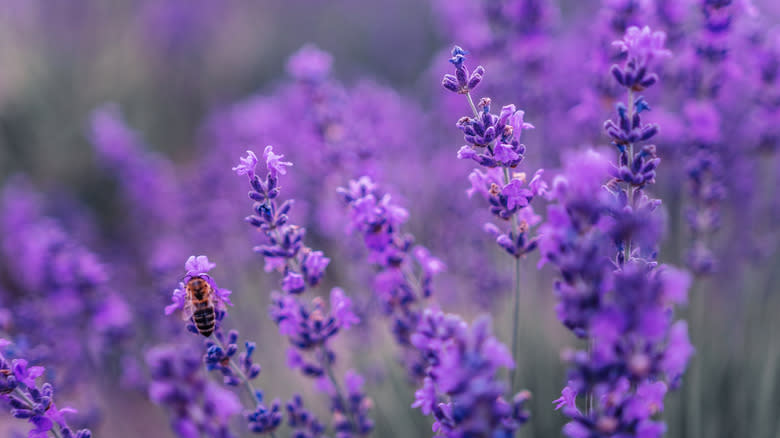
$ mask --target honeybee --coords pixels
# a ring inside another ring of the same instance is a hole
[[[199,333],[207,338],[214,332],[216,324],[216,319],[215,292],[207,280],[201,276],[193,276],[187,282],[185,287],[186,295],[186,303],[184,309],[184,319],[191,319]]]

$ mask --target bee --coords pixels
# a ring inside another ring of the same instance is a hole
[[[214,332],[216,325],[215,291],[209,282],[201,276],[193,276],[187,282],[185,287],[186,295],[186,303],[184,309],[184,315],[185,319],[191,319],[199,333],[207,338]]]

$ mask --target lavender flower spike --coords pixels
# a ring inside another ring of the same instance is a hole
[[[330,295],[330,305],[328,310],[322,298],[316,297],[307,305],[299,295],[319,284],[330,261],[321,251],[316,251],[304,245],[305,229],[289,223],[287,214],[293,206],[293,200],[278,201],[280,190],[279,179],[293,163],[282,161],[283,155],[274,153],[272,146],[267,146],[263,154],[266,171],[264,178],[256,173],[258,158],[251,150],[233,170],[239,175],[247,175],[252,190],[248,195],[254,202],[255,215],[246,218],[247,223],[259,229],[266,238],[266,243],[253,249],[265,257],[265,271],[280,271],[282,275],[280,285],[283,292],[272,291],[271,319],[278,325],[280,334],[286,336],[291,346],[288,351],[288,367],[299,370],[305,376],[318,379],[318,383],[331,397],[332,425],[340,438],[367,436],[373,428],[373,423],[367,415],[372,403],[353,382],[363,379],[354,373],[348,373],[345,379],[348,392],[346,397],[333,370],[337,355],[328,343],[339,333],[358,323],[359,319],[352,309],[352,300],[339,288],[332,288]],[[269,411],[258,412],[257,430],[263,431],[265,415],[275,416],[279,406],[275,403]],[[315,424],[308,424],[309,429],[315,436],[320,432]],[[296,414],[299,406],[296,402],[290,409]]]
[[[660,162],[654,145],[644,145],[637,151],[637,143],[650,139],[658,132],[658,126],[642,124],[641,113],[650,108],[643,97],[634,97],[633,93],[653,85],[657,78],[651,71],[650,60],[668,54],[663,48],[664,35],[630,27],[623,41],[616,44],[629,54],[624,64],[612,68],[614,79],[627,89],[627,102],[617,105],[617,120],[606,121],[605,128],[618,152],[618,164],[610,167],[606,158],[592,150],[568,157],[564,174],[556,180],[550,197],[559,203],[551,207],[543,229],[541,247],[544,259],[559,267],[561,277],[554,285],[559,302],[556,309],[560,320],[578,336],[588,340],[588,350],[565,351],[563,357],[570,363],[569,382],[555,403],[571,420],[564,428],[564,434],[571,438],[610,437],[632,437],[655,438],[663,435],[667,427],[658,418],[666,391],[678,387],[692,350],[684,321],[673,322],[673,308],[686,302],[690,278],[687,273],[668,266],[658,266],[656,259],[660,234],[656,209],[660,201],[649,198],[644,189],[655,182],[656,169]],[[578,396],[585,399],[580,409]]]
[[[466,51],[455,45],[450,62],[455,65],[457,81],[460,86],[456,91],[465,94],[474,116],[464,116],[458,120],[457,127],[462,131],[466,144],[458,152],[458,159],[471,159],[484,168],[485,172],[475,169],[469,177],[472,187],[467,194],[480,193],[489,202],[489,211],[503,223],[499,226],[493,223],[486,223],[483,228],[492,235],[498,245],[514,258],[514,302],[512,338],[512,358],[518,355],[518,339],[520,307],[521,273],[521,259],[536,249],[538,243],[532,227],[541,221],[529,204],[534,198],[545,193],[547,186],[541,177],[544,170],[538,169],[530,182],[526,186],[526,173],[514,171],[523,162],[526,147],[519,142],[523,130],[535,128],[524,120],[525,113],[512,105],[503,106],[498,116],[491,113],[491,99],[483,96],[476,107],[469,91],[473,88],[470,81],[464,85],[466,72],[464,64]],[[443,82],[448,89],[452,89],[453,82],[452,75],[445,75]],[[516,373],[512,370],[510,374],[510,391],[514,390]],[[478,80],[485,70],[480,65]],[[509,227],[502,224],[509,221]]]
[[[49,383],[38,384],[36,380],[44,374],[44,368],[39,366],[28,367],[28,361],[21,358],[9,360],[0,353],[0,398],[7,404],[13,417],[20,419],[26,419],[34,428],[30,430],[28,437],[33,438],[62,437],[91,438],[92,434],[87,428],[74,433],[69,427],[65,419],[66,414],[76,413],[76,409],[66,408],[58,409],[54,401],[54,387]],[[12,343],[5,339],[0,339],[0,349],[4,349]]]

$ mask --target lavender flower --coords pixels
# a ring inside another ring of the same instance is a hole
[[[442,81],[442,85],[449,90],[461,94],[466,94],[475,88],[481,81],[485,71],[482,66],[478,66],[473,72],[469,72],[464,63],[467,52],[458,46],[454,46],[451,52],[452,56],[449,61],[455,66],[456,70],[455,75],[446,74]]]
[[[255,201],[254,209],[257,214],[245,219],[264,234],[268,244],[255,247],[255,251],[265,255],[265,271],[278,270],[283,273],[281,285],[286,294],[272,293],[271,317],[278,326],[281,334],[287,336],[292,346],[288,353],[288,366],[299,369],[305,376],[317,378],[331,398],[330,406],[334,416],[332,425],[340,438],[368,435],[374,427],[368,416],[370,401],[364,395],[351,392],[352,385],[347,381],[348,392],[345,396],[332,369],[337,356],[328,344],[337,333],[358,323],[359,319],[353,311],[351,299],[339,288],[332,289],[330,296],[330,312],[326,312],[322,300],[317,296],[308,307],[297,296],[320,282],[330,260],[321,252],[312,250],[304,245],[305,229],[288,223],[287,214],[294,203],[290,199],[279,204],[277,199],[280,191],[279,176],[287,173],[285,168],[293,164],[281,160],[283,156],[274,153],[270,145],[264,150],[265,176],[261,178],[256,172],[258,161],[256,156],[251,150],[233,170],[239,175],[247,175],[252,190],[248,197]],[[348,379],[360,378],[349,374]]]
[[[524,129],[531,129],[535,127],[524,121],[524,111],[516,109],[515,105],[504,106],[498,116],[490,113],[491,100],[483,97],[475,108],[470,92],[473,87],[463,90],[475,117],[462,117],[457,124],[468,144],[462,147],[458,152],[458,158],[475,160],[479,165],[490,169],[501,168],[503,179],[499,181],[497,175],[493,173],[491,182],[489,175],[476,171],[470,176],[472,187],[468,193],[478,192],[485,193],[490,206],[490,212],[502,220],[510,222],[509,230],[502,232],[497,225],[489,223],[484,226],[485,230],[494,235],[498,245],[515,258],[513,329],[511,334],[512,344],[512,357],[518,356],[518,333],[519,327],[521,270],[520,259],[536,248],[536,238],[532,236],[531,226],[539,222],[530,205],[534,197],[546,191],[546,185],[541,178],[542,170],[538,170],[526,189],[524,185],[526,177],[524,173],[513,173],[511,169],[516,168],[524,158],[525,146],[518,142]],[[463,65],[465,52],[456,46],[452,55],[457,56],[458,62],[454,63],[459,72],[466,69]],[[510,391],[514,390],[515,382],[515,373],[513,369],[510,373]],[[485,182],[489,182],[489,188],[484,188]],[[475,183],[482,187],[475,187]]]
[[[412,238],[401,233],[400,227],[407,219],[407,212],[392,202],[390,196],[380,192],[376,184],[365,176],[338,191],[350,210],[350,230],[359,230],[370,253],[369,258],[380,270],[375,279],[375,289],[392,321],[393,334],[402,351],[402,359],[410,376],[418,382],[422,378],[422,386],[415,392],[415,401],[411,407],[419,407],[424,415],[433,415],[435,419],[433,430],[441,435],[457,437],[470,436],[509,436],[529,418],[523,406],[530,395],[526,392],[518,393],[510,404],[501,397],[508,388],[497,377],[498,368],[514,368],[514,363],[505,346],[491,335],[489,318],[478,319],[470,328],[461,318],[424,307],[423,299],[432,296],[430,286],[434,275],[445,267],[423,247],[411,248]],[[420,264],[421,280],[414,275],[414,261]]]
[[[619,152],[618,165],[608,169],[613,178],[602,189],[600,180],[607,176],[607,160],[593,151],[569,158],[564,178],[557,179],[550,196],[559,204],[551,208],[548,222],[542,229],[543,240],[540,245],[545,258],[559,268],[562,278],[556,282],[555,291],[560,300],[557,310],[560,320],[577,335],[588,339],[589,347],[586,351],[566,351],[563,357],[570,363],[569,382],[556,403],[572,421],[565,426],[564,433],[573,438],[600,436],[630,436],[659,437],[665,432],[665,426],[653,416],[663,410],[663,399],[668,387],[677,387],[692,351],[684,322],[673,323],[673,306],[685,303],[690,280],[687,273],[665,266],[658,267],[655,258],[659,234],[652,214],[660,201],[650,199],[644,192],[646,186],[655,182],[655,170],[659,163],[654,146],[645,146],[635,154],[635,143],[651,138],[659,128],[642,124],[640,114],[650,108],[643,97],[634,98],[633,93],[656,82],[648,67],[652,57],[665,53],[662,48],[663,37],[646,29],[629,28],[624,41],[615,44],[629,52],[625,64],[611,68],[615,79],[628,90],[628,105],[617,105],[618,121],[607,121],[605,128]],[[584,413],[577,405],[577,395],[586,397]]]
[[[244,342],[244,351],[239,354],[239,332],[231,329],[226,336],[218,324],[211,328],[212,332],[204,333],[202,327],[195,326],[202,321],[196,319],[197,313],[190,315],[186,312],[191,322],[187,327],[192,333],[208,335],[205,343],[206,351],[202,359],[208,371],[215,371],[222,375],[224,385],[231,387],[244,385],[255,405],[254,410],[243,412],[250,432],[261,434],[272,434],[280,426],[282,419],[279,409],[279,401],[275,399],[269,407],[264,404],[262,392],[256,389],[252,382],[261,373],[261,366],[252,359],[257,344],[249,341]],[[213,278],[206,273],[217,266],[205,256],[190,256],[185,265],[186,273],[183,281],[173,295],[173,303],[165,307],[165,313],[169,314],[179,309],[195,307],[193,300],[210,301],[213,305],[215,323],[220,323],[226,316],[226,305],[232,305],[229,296],[232,292],[218,287]],[[197,281],[205,281],[210,288],[211,296],[197,297],[193,291],[191,297],[184,284],[188,284],[193,279]],[[231,437],[227,427],[227,419],[236,413],[222,408],[221,413],[220,433]],[[189,429],[196,430],[200,425],[193,425],[189,419],[180,420]],[[185,360],[183,366],[188,367],[191,361]],[[206,397],[206,409],[210,399]]]
[[[76,409],[67,408],[58,409],[54,401],[54,387],[49,383],[38,384],[36,380],[45,373],[45,368],[38,366],[28,366],[28,361],[21,358],[9,360],[0,353],[0,399],[7,403],[12,416],[19,419],[26,419],[34,428],[30,430],[28,437],[33,438],[60,437],[91,438],[91,430],[85,429],[74,432],[69,428],[64,415],[76,413]],[[4,339],[0,339],[0,348],[4,349],[10,342]]]
[[[445,265],[422,246],[413,246],[413,237],[402,232],[401,228],[408,218],[408,213],[404,208],[394,203],[390,195],[381,192],[378,186],[368,177],[364,176],[357,180],[350,181],[348,188],[339,188],[339,193],[349,212],[349,230],[360,234],[368,251],[368,261],[376,266],[379,270],[374,279],[374,289],[384,314],[390,318],[395,341],[402,348],[401,359],[410,377],[418,381],[425,376],[426,361],[411,343],[411,338],[420,320],[425,304],[424,300],[432,295],[432,284],[436,275],[445,270]],[[414,271],[420,271],[420,276],[413,275]]]
[[[189,350],[173,346],[161,345],[150,350],[145,357],[152,379],[149,389],[149,396],[152,401],[165,407],[171,412],[171,428],[182,438],[196,438],[204,435],[216,438],[226,438],[235,436],[230,431],[229,424],[231,419],[241,411],[241,403],[235,394],[208,380],[201,373],[201,359]]]
[[[418,329],[411,339],[415,347],[424,352],[429,365],[422,387],[416,392],[413,407],[419,407],[424,415],[433,415],[435,419],[433,430],[439,434],[450,437],[489,436],[512,436],[517,429],[528,420],[529,416],[523,405],[531,396],[527,391],[519,392],[510,403],[502,398],[507,389],[506,384],[497,378],[498,370],[502,368],[514,368],[514,362],[507,348],[492,336],[489,318],[483,317],[475,321],[470,327],[458,317],[437,312],[427,311]]]
[[[303,404],[303,400],[301,396],[296,394],[286,405],[287,416],[288,420],[288,425],[293,431],[293,436],[297,438],[320,438],[324,436],[325,431],[325,427],[317,418],[313,413],[305,409]]]

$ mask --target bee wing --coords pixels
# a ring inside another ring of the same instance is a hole
[[[191,319],[193,315],[194,311],[194,309],[191,300],[187,300],[182,310],[182,319],[186,321],[192,320]]]

